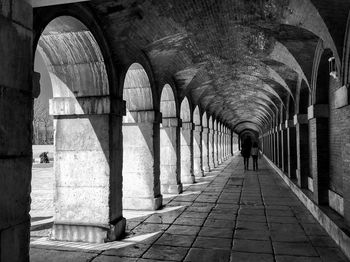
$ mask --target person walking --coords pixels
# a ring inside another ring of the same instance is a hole
[[[251,153],[251,142],[250,140],[246,140],[242,145],[241,155],[243,156],[244,160],[244,170],[249,170],[249,160]]]
[[[259,152],[258,143],[256,142],[254,142],[252,147],[251,150],[251,154],[253,161],[253,171],[257,171],[258,169],[258,160]]]

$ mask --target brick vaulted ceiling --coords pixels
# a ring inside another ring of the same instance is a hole
[[[199,104],[204,110],[214,115],[239,132],[247,128],[261,131],[268,122],[275,118],[280,108],[286,105],[286,99],[290,93],[294,99],[297,83],[301,81],[306,87],[310,87],[313,58],[319,39],[339,58],[337,50],[342,39],[337,39],[336,31],[333,36],[329,31],[330,23],[334,28],[337,23],[346,23],[347,14],[340,14],[339,10],[349,10],[344,8],[350,1],[334,0],[311,1],[307,0],[143,0],[117,1],[95,0],[88,3],[96,12],[103,22],[112,46],[128,45],[129,49],[136,48],[145,52],[151,62],[156,75],[171,75],[175,80],[180,96],[188,95],[195,104]],[[329,22],[323,18],[331,15],[332,9],[337,11],[338,20]]]

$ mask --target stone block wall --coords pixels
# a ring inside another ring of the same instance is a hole
[[[32,158],[31,140],[32,134],[32,32],[32,8],[27,2],[14,0],[0,0],[0,41],[1,45],[0,52],[1,61],[0,68],[0,192],[0,261],[29,261],[29,235],[30,219],[29,215],[30,203],[30,189]]]

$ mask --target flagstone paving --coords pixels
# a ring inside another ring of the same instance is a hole
[[[237,262],[244,261],[274,262],[305,261],[309,262],[326,261],[338,262],[348,261],[341,251],[302,204],[276,174],[261,160],[259,171],[244,171],[241,158],[237,156],[226,161],[219,167],[208,173],[195,184],[185,186],[184,194],[176,196],[165,196],[165,206],[161,211],[152,212],[124,211],[127,219],[127,232],[124,240],[103,244],[93,244],[61,242],[50,241],[45,238],[35,238],[31,245],[31,262],[52,261],[77,262],[84,261],[97,262],[122,261],[127,262],[136,261],[140,262],[173,261]]]

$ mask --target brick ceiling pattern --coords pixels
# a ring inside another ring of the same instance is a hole
[[[145,51],[151,62],[156,75],[171,75],[175,80],[180,96],[187,96],[209,114],[214,115],[237,132],[248,128],[259,132],[275,119],[280,109],[286,106],[287,97],[291,95],[294,100],[298,82],[309,89],[312,72],[312,63],[316,46],[321,38],[328,46],[333,47],[332,37],[327,29],[327,24],[321,19],[343,5],[350,5],[344,1],[318,1],[300,0],[162,0],[117,1],[95,0],[90,3],[102,19],[109,34],[111,43],[119,46],[121,42],[131,48]],[[331,8],[323,2],[333,3]]]

